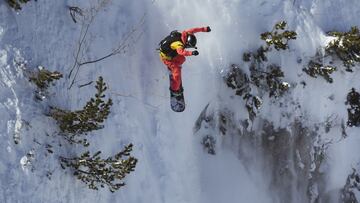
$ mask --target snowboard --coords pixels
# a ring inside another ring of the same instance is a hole
[[[183,112],[185,109],[185,102],[183,92],[180,93],[182,94],[174,94],[169,87],[170,93],[170,103],[171,109],[175,112]],[[171,87],[172,76],[171,72],[169,75],[170,85]]]
[[[170,101],[171,109],[175,112],[183,112],[185,109],[185,105],[184,96],[182,92],[181,95],[174,95],[170,90]]]

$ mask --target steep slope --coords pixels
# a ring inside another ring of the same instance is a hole
[[[360,8],[360,4],[357,0],[320,2],[315,0],[271,1],[220,0],[215,2],[205,1],[163,0],[127,2],[106,0],[85,2],[76,0],[28,2],[20,13],[16,13],[4,3],[0,3],[0,104],[0,134],[2,138],[0,158],[1,202],[200,202],[309,202],[313,201],[338,202],[338,195],[353,167],[358,163],[357,128],[347,129],[347,139],[341,139],[341,122],[347,119],[345,103],[347,93],[351,87],[357,87],[358,70],[350,74],[341,70],[333,75],[334,81],[331,85],[321,78],[314,79],[305,74],[302,69],[311,56],[315,55],[317,49],[328,41],[324,32],[335,29],[345,31],[357,24],[356,17]],[[89,136],[91,144],[89,150],[102,150],[104,156],[113,154],[129,143],[134,143],[134,155],[139,161],[135,171],[126,178],[127,186],[114,194],[105,189],[94,191],[88,189],[69,172],[63,171],[58,163],[58,155],[72,155],[82,152],[84,148],[70,146],[56,135],[57,127],[54,121],[45,115],[50,105],[73,110],[81,108],[94,92],[93,85],[80,86],[96,80],[101,74],[110,87],[107,93],[112,97],[114,104],[104,129],[98,131]],[[243,52],[256,50],[262,43],[259,38],[260,33],[270,30],[278,20],[287,20],[289,28],[298,32],[298,39],[289,43],[290,51],[271,54],[270,59],[283,67],[285,78],[292,86],[290,92],[278,101],[265,98],[257,119],[248,126],[240,125],[248,116],[243,101],[235,96],[233,91],[225,85],[221,73],[229,70],[231,64],[241,64]],[[200,56],[188,57],[183,67],[183,82],[187,107],[184,113],[178,114],[171,111],[169,107],[167,70],[159,60],[156,50],[157,43],[171,30],[178,29],[211,25],[212,33],[197,33]],[[80,23],[73,23],[66,5],[84,8],[100,8],[89,28],[79,60],[90,61],[106,55],[119,47],[121,52],[98,62],[81,66],[72,87],[68,89],[72,82],[75,72],[68,78],[81,37],[82,27]],[[35,87],[27,81],[26,73],[39,65],[64,73],[65,77],[50,88],[48,97],[42,101],[33,100]],[[313,166],[318,147],[330,142],[326,149],[326,162],[321,170],[321,177],[306,179],[315,172]],[[216,140],[216,156],[208,155],[201,145],[202,137],[211,134]],[[208,103],[206,116],[214,119],[210,122],[203,121],[195,134],[193,129],[199,116]],[[327,134],[322,126],[330,119],[334,124]],[[48,153],[47,144],[54,146],[54,154]],[[225,124],[227,131],[224,135],[218,128]],[[16,64],[26,61],[26,67]],[[300,85],[303,80],[307,86]]]

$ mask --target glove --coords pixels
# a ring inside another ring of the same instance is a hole
[[[206,28],[206,32],[210,32],[211,30],[211,29],[208,25]]]
[[[196,51],[192,51],[192,55],[196,56],[200,53],[199,52],[195,50]]]

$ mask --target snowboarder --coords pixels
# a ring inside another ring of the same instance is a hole
[[[211,30],[209,26],[203,27],[189,29],[182,31],[184,32],[173,31],[159,43],[160,59],[167,67],[170,72],[170,85],[171,107],[175,112],[182,112],[185,108],[185,104],[183,95],[183,91],[181,75],[181,71],[182,65],[185,61],[185,56],[196,56],[200,53],[196,50],[190,51],[185,50],[185,48],[192,48],[197,49],[196,44],[197,40],[194,33],[201,32],[210,32]]]

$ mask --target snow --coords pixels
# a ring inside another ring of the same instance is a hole
[[[273,52],[269,58],[282,66],[285,76],[284,80],[290,84],[290,92],[278,101],[287,104],[282,108],[274,101],[265,97],[258,116],[271,122],[275,128],[290,129],[295,120],[301,118],[304,126],[311,128],[332,119],[333,128],[327,133],[319,129],[318,145],[332,139],[326,151],[325,183],[315,183],[309,187],[312,193],[311,202],[319,195],[341,189],[353,168],[358,168],[359,158],[359,128],[345,128],[349,137],[341,138],[341,122],[347,120],[346,95],[352,87],[358,88],[359,71],[356,66],[354,73],[339,71],[331,75],[335,81],[331,84],[320,77],[315,79],[305,74],[302,69],[320,46],[327,44],[332,38],[326,37],[326,32],[332,30],[348,31],[351,26],[360,26],[357,18],[360,11],[360,0],[333,0],[325,1],[307,0],[271,1],[219,0],[215,1],[201,0],[150,0],[124,1],[106,0],[90,27],[80,59],[86,61],[102,57],[122,45],[122,52],[99,62],[81,66],[73,87],[68,89],[72,79],[67,77],[74,62],[74,57],[81,35],[81,25],[72,21],[66,5],[88,8],[98,5],[99,0],[83,1],[78,0],[58,1],[27,2],[21,12],[15,12],[4,3],[0,3],[0,135],[2,139],[0,145],[0,202],[128,202],[132,203],[153,202],[157,203],[284,202],[286,195],[279,193],[271,181],[279,179],[283,185],[289,185],[293,194],[290,202],[304,202],[303,191],[296,189],[297,177],[287,180],[278,174],[282,171],[272,171],[272,162],[264,167],[267,157],[253,148],[261,146],[256,139],[252,142],[238,137],[224,136],[219,132],[209,129],[193,133],[195,122],[206,105],[210,104],[209,111],[217,112],[226,105],[233,114],[233,120],[238,121],[247,118],[247,112],[240,99],[231,99],[232,91],[224,85],[221,72],[227,70],[232,63],[241,64],[243,52],[256,50],[262,43],[259,37],[260,33],[271,30],[275,22],[287,20],[288,28],[297,32],[297,40],[289,42],[290,51]],[[59,166],[58,156],[78,154],[86,150],[79,146],[73,148],[55,134],[58,130],[54,120],[44,115],[50,105],[73,110],[80,109],[94,93],[94,84],[79,88],[79,86],[95,80],[101,75],[109,86],[107,93],[115,102],[104,128],[89,135],[90,151],[102,150],[103,156],[112,155],[131,142],[135,145],[133,154],[139,161],[135,171],[125,178],[126,186],[113,194],[106,190],[92,191]],[[183,82],[187,107],[184,113],[173,113],[169,107],[168,72],[159,59],[156,49],[158,42],[171,31],[210,25],[211,33],[197,33],[199,57],[188,57],[183,67]],[[49,89],[49,96],[43,101],[34,100],[34,86],[27,81],[26,71],[34,70],[39,66],[64,73],[64,77]],[[212,133],[216,138],[216,155],[208,155],[201,144],[201,134]],[[294,141],[293,146],[276,146],[293,148],[297,168],[290,168],[289,171],[306,170],[306,157]],[[251,129],[266,134],[258,120],[240,132]],[[282,136],[269,135],[267,141],[277,144]],[[46,144],[52,144],[55,154],[46,153]],[[25,62],[24,68],[14,62]],[[315,156],[310,145],[309,153]],[[301,85],[300,81],[306,81],[306,86]],[[316,165],[310,165],[312,173]],[[327,202],[338,202],[333,198]],[[134,28],[134,33],[127,37]]]

